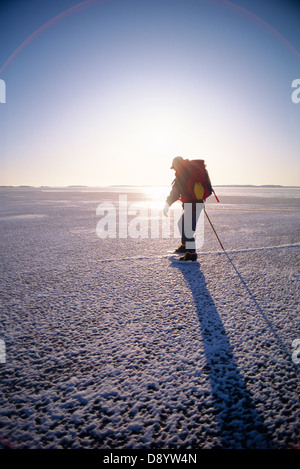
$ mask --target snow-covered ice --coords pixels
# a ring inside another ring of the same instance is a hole
[[[0,338],[6,358],[0,362],[1,391],[0,436],[1,444],[17,448],[163,449],[258,448],[298,448],[300,444],[299,417],[299,367],[297,351],[292,347],[300,338],[299,315],[299,240],[300,189],[274,188],[216,188],[221,203],[217,204],[213,198],[207,202],[206,209],[226,250],[225,254],[205,220],[205,242],[199,253],[200,265],[189,266],[170,263],[165,252],[178,244],[178,240],[143,238],[98,238],[96,207],[104,200],[115,202],[121,189],[107,190],[77,188],[61,189],[1,188],[1,321]],[[136,189],[127,190],[128,197],[146,206],[153,201],[163,207],[164,200]]]

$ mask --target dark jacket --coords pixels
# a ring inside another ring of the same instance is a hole
[[[166,200],[167,204],[170,206],[179,199],[184,203],[188,202],[192,202],[194,201],[189,193],[189,183],[190,173],[187,164],[188,160],[184,160],[178,169],[175,174],[175,178],[172,184],[172,188],[169,195]]]

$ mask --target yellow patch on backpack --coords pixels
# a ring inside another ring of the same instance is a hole
[[[201,183],[200,182],[196,182],[194,186],[194,192],[197,199],[198,200],[203,200],[204,194],[204,189]]]

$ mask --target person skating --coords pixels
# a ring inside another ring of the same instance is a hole
[[[184,255],[179,259],[182,261],[197,261],[196,244],[194,235],[195,233],[197,224],[203,205],[204,189],[195,189],[198,182],[194,182],[195,172],[190,160],[186,160],[179,156],[178,156],[173,159],[171,169],[175,170],[175,178],[172,184],[172,188],[166,200],[163,212],[167,217],[169,208],[173,203],[179,200],[181,201],[183,210],[182,215],[178,223],[178,227],[181,235],[181,244],[173,253]],[[204,160],[195,160],[199,162]]]

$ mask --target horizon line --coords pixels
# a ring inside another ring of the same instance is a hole
[[[134,184],[118,184],[103,186],[105,185],[87,185],[75,184],[73,185],[42,185],[38,186],[32,185],[0,185],[0,189],[33,189],[56,188],[63,188],[67,189],[74,188],[98,188],[105,189],[121,187],[135,188],[144,187],[169,187],[169,184],[164,185],[160,184],[144,184],[140,185]],[[213,187],[242,187],[265,188],[300,188],[300,185],[290,185],[268,184],[214,184]]]

